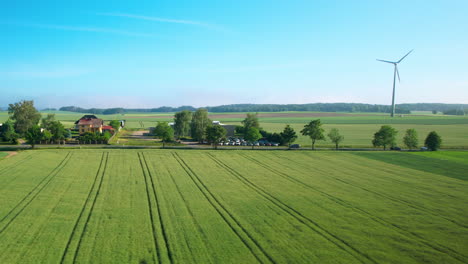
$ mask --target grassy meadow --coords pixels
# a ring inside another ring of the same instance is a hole
[[[311,145],[310,138],[300,135],[300,131],[307,122],[320,118],[327,132],[332,128],[338,128],[340,132],[345,138],[342,144],[343,147],[358,148],[368,148],[372,147],[371,141],[375,132],[383,125],[390,125],[398,130],[397,144],[403,147],[402,139],[407,128],[414,128],[419,134],[419,145],[422,146],[425,138],[430,131],[437,131],[442,138],[442,148],[468,149],[468,116],[452,116],[436,115],[419,112],[412,115],[399,116],[392,118],[386,114],[378,113],[329,113],[307,112],[266,112],[261,114],[259,119],[261,127],[270,132],[280,132],[286,124],[290,124],[296,131],[299,137],[295,143],[307,147]],[[126,120],[126,128],[136,130],[143,130],[156,125],[157,121],[173,121],[173,113],[129,113],[122,115],[99,115],[107,122],[114,120]],[[209,113],[212,119],[228,124],[240,125],[246,113]],[[56,111],[55,113],[58,120],[62,121],[66,127],[72,127],[74,122],[84,115],[80,113]],[[328,140],[316,142],[316,147],[333,147],[332,143]],[[0,112],[0,122],[5,121],[8,116],[6,112]],[[45,111],[43,115],[50,113]]]
[[[235,263],[468,263],[468,176],[468,152],[406,153],[374,152],[247,151],[177,150],[37,150],[21,152],[0,162],[0,258],[4,263]]]

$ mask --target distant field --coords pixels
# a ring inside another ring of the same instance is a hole
[[[259,117],[261,126],[268,131],[277,132],[281,131],[286,124],[290,124],[299,134],[298,143],[306,147],[311,145],[310,140],[299,133],[305,124],[311,120],[320,118],[326,130],[333,128],[338,128],[345,138],[343,146],[347,147],[362,148],[372,147],[371,141],[374,133],[383,125],[391,125],[399,131],[398,138],[398,145],[403,146],[402,139],[407,128],[414,128],[418,131],[420,147],[422,146],[425,138],[430,131],[437,131],[442,137],[443,141],[442,148],[459,148],[468,149],[468,116],[453,116],[435,115],[425,112],[420,112],[415,115],[407,115],[390,118],[387,114],[377,113],[330,113],[308,112],[260,112]],[[127,128],[138,129],[146,129],[155,125],[159,121],[173,122],[173,113],[131,113],[123,115],[100,115],[105,121],[125,119]],[[210,118],[228,124],[239,124],[245,117],[245,113],[211,113]],[[58,111],[55,116],[68,127],[72,127],[74,122],[84,114]],[[330,141],[321,141],[317,143],[317,147],[333,147]],[[6,112],[0,112],[0,123],[8,118]]]
[[[22,152],[10,158],[0,160],[0,256],[3,263],[248,263],[468,263],[468,177],[468,152],[407,153],[365,152],[259,151],[144,150],[42,150]]]

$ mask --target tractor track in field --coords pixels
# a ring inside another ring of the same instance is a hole
[[[4,222],[9,216],[13,214],[16,209],[19,209],[14,215],[4,226],[0,228],[0,236],[16,218],[42,191],[55,177],[66,165],[71,158],[72,154],[68,152],[64,159],[45,177],[22,199],[0,220],[0,224]],[[26,200],[31,197],[28,201]],[[41,186],[42,182],[44,184]]]
[[[170,263],[174,263],[172,250],[170,245],[167,233],[167,229],[163,220],[161,212],[160,197],[158,197],[158,193],[156,190],[155,183],[154,185],[153,177],[150,171],[146,158],[143,153],[139,153],[141,154],[140,162],[142,166],[143,172],[145,175],[144,167],[143,169],[143,165],[144,163],[147,173],[146,177],[149,177],[151,184],[152,190],[154,197],[155,201],[161,230],[162,232],[163,237],[165,246],[167,251],[168,258]],[[145,184],[147,183],[145,180]],[[162,261],[161,258],[160,261]]]
[[[209,239],[206,235],[204,231],[199,223],[196,219],[192,210],[191,210],[187,200],[183,195],[181,190],[179,186],[175,180],[171,172],[169,171],[168,170],[169,176],[169,177],[176,188],[178,194],[181,198],[183,201],[185,207],[191,217],[191,219],[194,225],[196,226],[197,230],[205,243],[208,244]]]
[[[69,250],[71,243],[76,235],[77,230],[79,223],[82,218],[90,200],[91,200],[91,196],[98,180],[99,177],[100,179],[100,183],[102,182],[103,175],[102,166],[104,162],[105,159],[108,158],[108,152],[106,158],[106,153],[103,152],[98,169],[94,178],[93,184],[92,185],[88,193],[87,197],[83,206],[76,220],[64,250],[61,258],[60,263],[64,263],[67,255],[68,255],[70,251]],[[76,251],[77,253],[76,249],[72,251],[75,255]],[[98,191],[97,189],[96,194],[97,196]],[[101,184],[99,184],[99,188],[100,186]],[[106,163],[107,165],[107,160]]]
[[[439,217],[448,221],[460,227],[464,228],[468,228],[468,225],[464,224],[452,219],[446,217],[438,213],[419,205],[413,204],[405,200],[393,197],[389,195],[383,194],[354,184],[339,178],[331,176],[331,178],[338,181],[343,183],[373,194],[380,197],[390,200],[397,203],[403,204],[414,209],[421,211],[434,216]],[[301,166],[303,166],[303,164],[295,162],[296,161],[286,158],[285,158]],[[343,171],[342,173],[346,175],[354,176],[356,176],[349,173]],[[323,172],[324,171],[319,169],[315,168],[313,169],[315,169]]]
[[[109,153],[107,151],[105,161],[103,164],[101,163],[97,173],[99,173],[99,169],[101,172],[102,170],[99,184],[97,188],[96,193],[92,201],[90,209],[88,214],[84,223],[83,229],[79,237],[76,248],[73,252],[73,258],[72,262],[75,263],[81,246],[82,241],[87,230],[88,226],[88,224],[92,216],[96,202],[100,192],[105,174],[107,169]],[[104,166],[101,170],[102,165],[104,165]]]
[[[201,180],[199,177],[186,163],[177,153],[173,152],[172,154],[176,160],[184,170],[199,190],[224,221],[251,253],[260,263],[265,263],[255,252],[254,248],[252,246],[233,225],[231,222],[234,222],[237,226],[248,239],[253,243],[257,250],[262,253],[267,260],[272,263],[277,263],[261,246],[247,231],[241,224],[225,207],[213,194]],[[230,222],[228,218],[231,220]]]
[[[283,211],[321,236],[325,239],[352,256],[362,263],[366,263],[366,260],[376,264],[376,261],[338,236],[332,233],[313,220],[309,218],[271,194],[248,179],[238,172],[233,169],[211,154],[207,154],[212,160],[235,177],[249,188],[253,190],[261,196],[275,205]]]
[[[16,161],[16,162],[1,169],[0,170],[0,174],[2,174],[6,171],[10,170],[14,168],[21,163],[29,160],[32,159],[32,155],[31,154],[25,157],[20,160]]]
[[[10,166],[3,171],[0,172],[0,174],[5,174],[3,173],[10,171],[8,170],[14,169],[15,166],[22,162],[25,162],[31,159],[33,157],[29,156],[28,157]],[[8,187],[8,185],[16,179],[16,177],[11,177],[13,178],[3,181],[2,188],[0,188],[0,191]],[[45,177],[47,177],[46,175]]]
[[[140,155],[140,152],[137,153],[139,159],[140,165],[142,169],[144,181],[145,182],[146,196],[148,205],[148,209],[151,225],[152,234],[153,240],[153,244],[157,257],[157,261],[158,263],[162,263],[162,259],[161,252],[163,251],[160,246],[158,242],[157,233],[155,229],[155,223],[151,200],[150,196],[150,192],[154,192],[149,190],[148,178],[147,173],[144,167],[142,159]],[[153,254],[153,259],[156,263],[156,259],[154,259],[154,255]]]
[[[284,173],[280,172],[275,169],[265,166],[259,161],[254,158],[243,155],[240,155],[245,158],[255,163],[288,180],[297,184],[301,185],[318,193],[326,197],[332,201],[346,208],[352,209],[356,212],[366,216],[378,223],[387,227],[389,227],[401,234],[409,238],[414,239],[422,244],[431,248],[441,253],[446,254],[462,262],[468,262],[468,257],[448,247],[441,245],[437,243],[433,244],[428,240],[414,232],[405,229],[380,217],[376,216],[371,213],[335,196],[322,191],[312,186]]]

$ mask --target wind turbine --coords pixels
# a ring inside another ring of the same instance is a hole
[[[404,56],[399,60],[395,62],[377,59],[377,61],[379,61],[392,64],[394,65],[394,76],[393,85],[392,104],[392,110],[391,117],[394,117],[395,113],[395,88],[396,78],[398,75],[398,79],[400,83],[400,78],[398,69],[397,65],[413,51],[414,50],[411,50]]]

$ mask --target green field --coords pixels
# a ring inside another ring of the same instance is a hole
[[[468,152],[406,153],[374,152],[250,151],[174,150],[37,150],[21,152],[9,158],[0,160],[0,259],[2,263],[257,263],[468,263]]]

